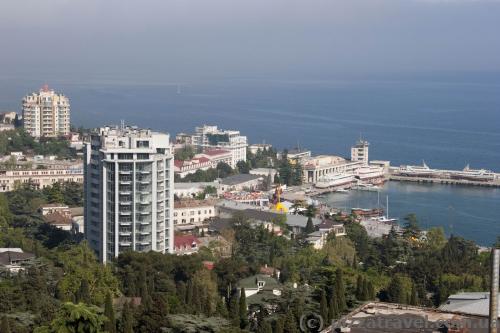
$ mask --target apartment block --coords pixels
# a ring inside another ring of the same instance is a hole
[[[103,127],[94,132],[85,150],[85,195],[86,201],[84,213],[85,221],[84,229],[86,238],[102,262],[110,261],[124,251],[155,251],[164,253],[173,251],[173,153],[168,134],[160,133],[134,127]]]
[[[69,100],[66,96],[56,93],[46,85],[37,93],[35,92],[24,97],[22,101],[23,125],[26,131],[32,136],[37,138],[42,137],[56,137],[69,135],[70,131],[70,105]]]

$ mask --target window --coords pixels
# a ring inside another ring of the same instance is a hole
[[[137,159],[141,160],[145,160],[149,159],[149,154],[145,153],[138,153],[137,155]]]
[[[118,159],[122,160],[127,159],[133,159],[133,154],[129,153],[119,153],[118,155]]]
[[[137,141],[137,148],[149,148],[149,141]]]

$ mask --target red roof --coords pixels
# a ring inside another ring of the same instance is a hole
[[[174,166],[179,168],[183,168],[182,167],[184,163],[184,161],[180,160],[174,160]]]
[[[225,154],[227,154],[230,152],[227,150],[219,149],[216,149],[212,150],[208,150],[203,152],[203,154],[210,155],[208,156],[213,156]]]
[[[213,269],[215,265],[213,261],[203,261],[203,264],[205,268],[209,270],[213,270]]]
[[[200,242],[195,236],[191,235],[174,235],[174,248],[178,248],[183,247],[190,246],[194,243],[195,243],[199,244]]]

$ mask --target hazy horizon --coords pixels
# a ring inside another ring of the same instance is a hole
[[[15,2],[5,1],[0,4],[0,32],[2,30],[0,64],[3,77],[49,81],[70,79],[77,80],[107,79],[170,82],[209,77],[326,77],[348,75],[397,75],[407,73],[460,72],[500,72],[500,19],[500,0],[378,0],[340,1],[317,0],[232,1],[228,0],[202,1],[161,0],[131,1],[89,1],[51,0],[45,1],[25,0]]]

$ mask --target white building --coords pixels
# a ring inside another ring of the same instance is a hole
[[[361,139],[352,147],[351,148],[351,161],[354,161],[361,162],[365,165],[368,165],[369,161],[369,142]]]
[[[23,125],[26,131],[33,137],[52,137],[65,136],[70,133],[70,107],[69,100],[66,96],[56,93],[46,85],[37,93],[33,93],[24,97],[22,101],[23,115]]]
[[[311,157],[303,160],[302,164],[303,174],[303,183],[316,183],[321,177],[332,174],[340,174],[345,173],[354,175],[359,168],[363,165],[362,162],[356,161],[352,162],[338,156],[328,155],[320,155],[315,157]]]
[[[14,190],[18,186],[25,184],[30,184],[37,189],[41,189],[52,185],[57,182],[72,182],[83,183],[83,170],[81,162],[74,164],[59,164],[58,168],[50,169],[30,169],[8,170],[0,170],[0,192],[6,192]]]
[[[203,151],[207,150],[211,150],[215,148],[227,150],[231,152],[232,157],[230,165],[234,169],[238,161],[246,161],[246,150],[248,145],[246,136],[242,136],[239,131],[231,130],[222,130],[215,126],[205,125],[201,127],[196,127],[195,131],[195,135],[193,135],[191,140],[193,145],[197,147]]]
[[[180,182],[174,184],[174,193],[179,199],[186,198],[192,198],[199,194],[204,192],[205,188],[210,186],[218,190],[219,184],[218,180],[213,182],[188,182],[182,183],[184,182],[178,183]]]
[[[188,160],[174,160],[174,172],[182,178],[190,174],[194,174],[199,170],[207,170],[211,168],[216,168],[219,163],[225,163],[231,166],[232,160],[232,153],[227,150],[216,149],[212,150],[208,150],[202,153],[194,155],[192,159]]]
[[[215,201],[211,200],[183,200],[179,201],[174,201],[174,211],[173,216],[174,226],[178,226],[190,224],[195,225],[202,225],[206,221],[213,218],[217,215],[215,207]]]
[[[104,127],[91,135],[91,141],[86,145],[85,154],[85,236],[91,246],[97,253],[101,261],[105,262],[127,250],[142,251],[173,252],[173,156],[168,134],[160,133],[134,127],[116,128]]]

